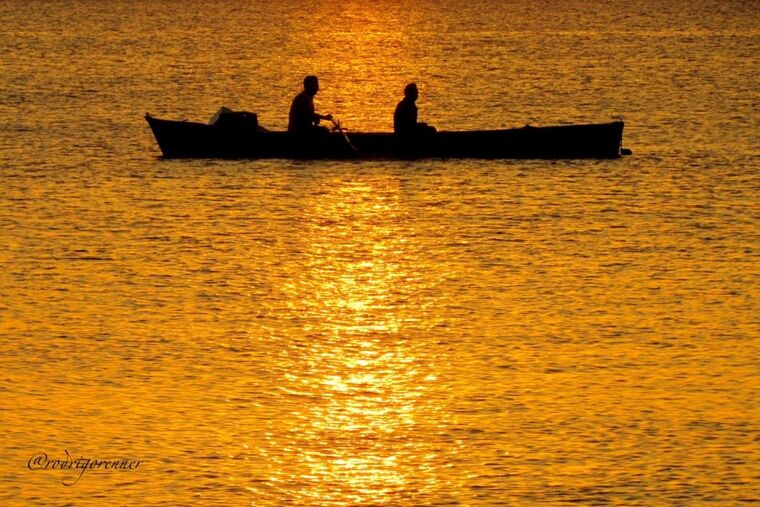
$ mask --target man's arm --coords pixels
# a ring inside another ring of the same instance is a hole
[[[331,114],[323,115],[316,113],[314,113],[315,121],[315,123],[317,123],[321,120],[326,120],[331,121],[333,120],[333,116]]]

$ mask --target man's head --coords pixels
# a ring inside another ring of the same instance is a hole
[[[415,83],[410,83],[405,86],[404,91],[404,96],[412,100],[417,100],[418,96],[418,91],[417,87]]]
[[[305,77],[303,82],[304,90],[308,95],[313,96],[317,93],[319,89],[318,77],[314,75],[310,75]]]

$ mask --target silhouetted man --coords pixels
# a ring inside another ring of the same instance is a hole
[[[418,111],[416,101],[419,95],[417,87],[415,83],[408,83],[404,89],[404,97],[398,104],[394,113],[394,130],[395,134],[406,141],[410,141],[420,136],[429,135],[436,131],[434,127],[429,126],[425,123],[417,123]]]
[[[288,132],[307,135],[311,133],[317,132],[319,121],[323,119],[328,120],[332,120],[332,115],[321,115],[315,112],[315,108],[313,100],[319,89],[318,77],[311,75],[305,77],[303,82],[304,90],[295,97],[292,102],[289,114]]]

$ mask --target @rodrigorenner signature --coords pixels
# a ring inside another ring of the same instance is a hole
[[[75,479],[62,479],[61,482],[64,486],[71,486],[77,483],[87,470],[134,470],[138,468],[143,461],[131,459],[94,459],[82,457],[78,459],[73,459],[69,452],[65,448],[66,459],[50,459],[47,454],[43,452],[36,454],[29,459],[26,466],[31,470],[72,470],[79,471]]]

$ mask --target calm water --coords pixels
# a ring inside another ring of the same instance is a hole
[[[366,1],[9,1],[0,4],[0,416],[0,502],[4,505],[384,505],[738,505],[760,500],[760,381],[758,376],[760,325],[760,148],[760,5],[755,1]],[[420,117],[443,129],[485,128],[626,119],[625,143],[635,156],[615,161],[426,161],[416,162],[162,161],[142,114],[206,121],[220,105],[254,111],[268,128],[284,128],[290,100],[308,72],[321,76],[318,106],[354,130],[387,130],[405,82],[420,84]],[[66,461],[66,450],[73,458],[142,460],[133,470],[29,470],[34,454]]]

